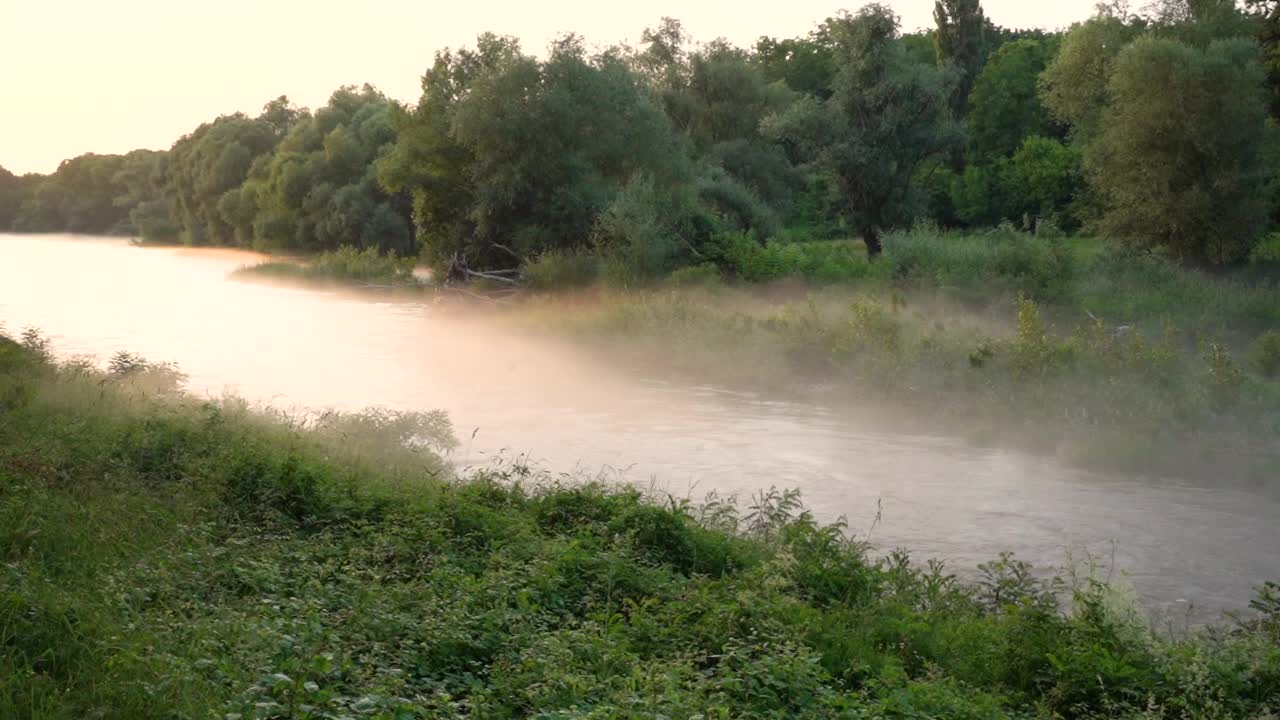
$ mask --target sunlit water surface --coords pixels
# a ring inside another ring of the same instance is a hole
[[[179,364],[190,377],[191,391],[216,396],[228,391],[279,407],[357,409],[369,406],[450,412],[463,442],[459,463],[482,463],[500,453],[527,455],[549,470],[608,471],[617,478],[698,499],[713,491],[742,498],[769,486],[800,488],[806,503],[824,521],[847,515],[851,528],[884,548],[905,547],[917,558],[938,557],[962,573],[1008,549],[1039,566],[1062,566],[1072,557],[1094,556],[1132,582],[1143,602],[1159,614],[1198,621],[1244,606],[1261,580],[1280,578],[1280,496],[1275,492],[1242,490],[1213,477],[1199,483],[1103,476],[1069,469],[1048,460],[972,446],[945,437],[876,433],[840,414],[814,405],[763,401],[753,396],[620,373],[561,347],[530,343],[478,321],[453,318],[429,302],[407,302],[230,280],[228,274],[256,257],[233,251],[136,248],[117,238],[0,235],[0,319],[12,333],[32,325],[45,331],[61,356],[92,355],[103,360],[120,349]]]

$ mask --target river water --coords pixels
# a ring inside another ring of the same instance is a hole
[[[1006,550],[1041,567],[1059,567],[1091,555],[1156,614],[1199,622],[1245,606],[1262,580],[1280,578],[1280,491],[1242,489],[1225,478],[1185,481],[1100,475],[1074,470],[1048,460],[927,435],[882,434],[864,428],[846,414],[815,405],[778,402],[710,387],[689,386],[601,366],[571,349],[514,337],[483,321],[454,317],[434,304],[230,280],[229,272],[256,259],[252,254],[226,250],[142,249],[112,238],[0,235],[0,320],[12,335],[29,326],[46,332],[59,356],[92,355],[103,361],[119,349],[178,364],[189,376],[191,392],[217,396],[228,390],[253,401],[294,409],[382,407],[450,412],[463,443],[457,462],[478,465],[500,454],[527,456],[548,470],[599,473],[697,499],[712,491],[745,499],[763,487],[800,488],[807,505],[823,520],[846,515],[852,530],[883,548],[904,547],[918,559],[937,557],[962,574]]]

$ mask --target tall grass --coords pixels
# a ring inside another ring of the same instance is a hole
[[[598,293],[587,302],[551,297],[532,299],[506,317],[516,329],[567,336],[616,360],[645,368],[662,367],[702,380],[815,397],[826,404],[854,407],[883,418],[886,429],[900,426],[967,435],[984,442],[1003,441],[1085,464],[1127,470],[1270,481],[1280,469],[1280,381],[1222,341],[1187,334],[1170,323],[1154,335],[1137,328],[1118,328],[1087,316],[1068,324],[1062,310],[1021,296],[979,312],[935,293],[902,289],[810,292],[782,302],[741,290],[710,288]]]
[[[451,479],[428,447],[404,447],[403,437],[440,428],[381,417],[353,423],[304,423],[254,412],[234,402],[210,403],[150,393],[132,384],[135,374],[53,365],[38,350],[0,339],[0,717],[18,720],[77,718],[690,718],[1050,718],[1265,717],[1280,705],[1280,619],[1273,586],[1264,587],[1249,614],[1213,630],[1170,636],[1150,631],[1121,597],[1087,574],[1045,580],[1005,555],[981,567],[981,582],[966,586],[935,562],[919,568],[903,552],[881,557],[839,525],[817,525],[793,492],[764,491],[744,503],[652,501],[632,490],[549,478],[519,466],[498,467],[465,479]],[[373,456],[343,439],[368,433],[382,445]],[[884,320],[868,310],[858,333],[885,333]]]
[[[418,284],[414,274],[414,258],[400,258],[393,252],[382,254],[375,248],[357,249],[347,245],[336,250],[329,251],[298,261],[270,261],[242,268],[235,273],[240,276],[328,283],[394,286],[412,286]]]

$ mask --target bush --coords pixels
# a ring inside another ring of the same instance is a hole
[[[1273,265],[1280,266],[1280,233],[1270,233],[1257,243],[1251,252],[1249,259],[1251,264],[1258,265]]]
[[[782,242],[774,240],[762,244],[745,233],[723,233],[715,239],[715,251],[718,262],[729,272],[741,279],[750,282],[767,282],[790,277],[804,279],[821,284],[848,282],[868,277],[872,274],[872,267],[862,247],[849,241],[795,242]]]
[[[300,262],[286,261],[267,262],[239,269],[236,274],[243,276],[258,276],[282,279],[333,282],[352,282],[368,284],[399,285],[417,285],[414,273],[415,259],[398,257],[394,252],[383,254],[373,247],[360,250],[350,246],[343,246],[337,250],[322,253]]]
[[[1280,331],[1271,330],[1264,333],[1257,338],[1250,349],[1249,359],[1258,372],[1269,378],[1275,378],[1280,377]]]
[[[600,275],[601,259],[596,253],[584,251],[573,251],[553,250],[544,253],[524,265],[523,274],[530,287],[539,290],[549,290],[587,286]]]
[[[1032,717],[1265,717],[1280,690],[1280,657],[1275,650],[1278,588],[1266,583],[1253,604],[1258,616],[1225,632],[1192,632],[1174,641],[1145,627],[1105,586],[1091,581],[1064,606],[1030,567],[1007,556],[981,567],[982,584],[968,586],[933,562],[922,568],[901,551],[879,561],[840,524],[818,524],[793,491],[759,492],[741,517],[733,502],[654,501],[632,488],[552,478],[521,465],[450,479],[446,467],[397,463],[404,438],[446,433],[444,417],[383,412],[306,421],[250,411],[240,403],[137,395],[105,373],[50,364],[37,353],[0,337],[0,400],[20,385],[35,401],[6,407],[0,427],[0,555],[0,718],[327,717],[734,717],[751,718],[918,717],[977,718]],[[878,305],[862,303],[832,320],[815,314],[790,321],[875,354],[905,352],[899,317]],[[115,366],[128,377],[144,361],[122,354]]]
[[[1025,294],[1037,300],[1059,299],[1068,293],[1076,272],[1076,264],[1067,246],[1068,241],[1024,233],[1007,224],[986,232],[968,235],[940,234],[927,230],[915,230],[890,236],[885,243],[885,256],[895,277],[904,279],[917,278],[941,285],[980,289],[986,292],[1002,289]]]
[[[711,262],[678,269],[671,274],[668,279],[670,284],[680,287],[714,287],[722,284],[723,278],[720,268]]]

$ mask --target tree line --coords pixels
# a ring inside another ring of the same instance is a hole
[[[311,112],[280,96],[255,117],[237,113],[203,124],[165,151],[138,150],[124,155],[84,155],[63,162],[53,174],[16,176],[0,168],[0,229],[135,234],[149,240],[304,251],[351,246],[420,255],[442,269],[506,270],[548,253],[598,253],[641,273],[660,273],[685,264],[716,262],[733,243],[859,236],[875,256],[885,231],[924,220],[957,229],[1011,222],[1033,232],[1049,223],[1067,231],[1088,230],[1140,251],[1158,251],[1197,265],[1226,265],[1242,261],[1276,221],[1280,144],[1280,3],[1275,0],[1164,0],[1138,10],[1115,1],[1066,31],[1011,30],[987,18],[979,0],[936,0],[932,30],[904,34],[892,9],[879,3],[837,14],[799,38],[763,38],[747,49],[719,40],[695,44],[672,18],[644,31],[638,44],[592,49],[577,35],[562,35],[538,58],[512,38],[483,33],[471,48],[439,50],[423,78],[420,102],[402,106],[370,86],[337,89],[325,106]]]

